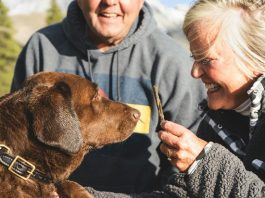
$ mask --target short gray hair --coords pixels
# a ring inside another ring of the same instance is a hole
[[[191,37],[190,39],[195,39],[196,34],[191,34],[194,27],[199,24],[206,24],[210,28],[205,29],[206,36],[214,31],[218,31],[213,40],[209,41],[209,48],[213,46],[220,39],[226,43],[231,48],[235,55],[238,67],[248,76],[251,78],[255,77],[252,71],[259,73],[265,73],[265,0],[197,0],[191,8],[187,12],[184,20],[183,29],[185,35]]]

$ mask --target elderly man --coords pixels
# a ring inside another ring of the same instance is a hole
[[[159,88],[165,118],[181,124],[190,129],[196,130],[199,113],[196,106],[204,96],[204,90],[201,83],[190,78],[191,61],[186,51],[172,39],[158,29],[154,20],[150,6],[143,0],[75,0],[69,6],[66,18],[60,23],[45,28],[33,34],[29,41],[22,51],[17,62],[12,86],[12,90],[16,90],[28,76],[40,71],[57,71],[77,74],[85,77],[98,84],[110,99],[126,103],[138,109],[141,113],[141,120],[135,128],[135,132],[125,143],[106,146],[101,150],[93,152],[86,156],[82,164],[70,178],[85,186],[90,186],[98,190],[129,193],[138,192],[148,192],[159,188],[174,170],[166,158],[162,155],[158,148],[160,143],[157,133],[159,125],[158,113],[152,91],[152,86],[156,84]]]

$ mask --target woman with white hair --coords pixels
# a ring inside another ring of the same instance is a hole
[[[256,0],[198,0],[189,10],[186,14],[183,27],[184,32],[190,44],[190,49],[194,62],[191,74],[194,78],[202,80],[207,90],[207,101],[199,106],[203,113],[204,118],[196,137],[192,132],[180,125],[167,121],[161,124],[163,129],[159,135],[163,143],[160,147],[161,151],[168,156],[170,162],[181,172],[171,181],[171,188],[175,188],[175,195],[189,197],[265,197],[265,67],[265,2]]]

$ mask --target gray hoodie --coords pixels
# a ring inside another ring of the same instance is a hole
[[[168,175],[174,171],[169,163],[159,150],[160,141],[157,135],[159,124],[158,113],[152,91],[152,84],[159,87],[165,119],[174,121],[196,131],[199,114],[197,105],[205,95],[201,82],[193,79],[190,75],[191,61],[187,52],[174,40],[159,30],[156,25],[149,5],[145,3],[138,17],[127,36],[122,42],[105,52],[101,52],[95,47],[86,33],[86,24],[81,12],[74,0],[69,6],[66,18],[60,23],[45,28],[33,34],[21,53],[17,62],[12,86],[12,90],[16,90],[22,84],[26,77],[40,71],[57,71],[78,74],[95,82],[103,89],[110,99],[117,100],[128,104],[140,110],[142,115],[133,135],[125,142],[107,146],[100,150],[94,151],[87,155],[81,165],[70,178],[86,186],[91,186],[99,190],[128,193],[150,191],[159,187]]]

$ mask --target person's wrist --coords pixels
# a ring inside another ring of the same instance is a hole
[[[196,158],[194,162],[192,164],[187,171],[188,176],[189,175],[193,173],[197,168],[201,161],[207,154],[210,150],[211,146],[212,148],[213,142],[208,142],[203,149]]]

